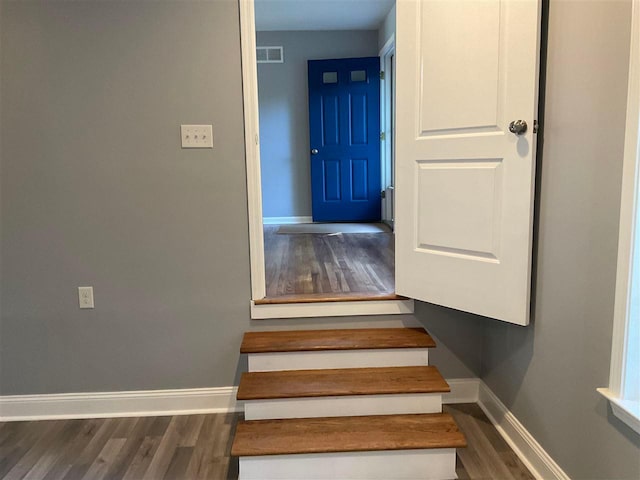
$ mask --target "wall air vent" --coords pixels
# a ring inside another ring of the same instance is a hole
[[[258,46],[257,49],[257,63],[284,63],[283,52],[283,46]]]

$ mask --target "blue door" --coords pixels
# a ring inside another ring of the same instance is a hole
[[[380,150],[380,65],[378,57],[329,60],[308,61],[310,146],[312,199],[312,213],[314,222],[368,222],[379,221],[381,217]]]

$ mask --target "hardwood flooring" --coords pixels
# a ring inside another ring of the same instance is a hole
[[[230,449],[233,432],[238,419],[236,414],[204,415],[98,419],[0,423],[0,478],[8,480],[27,479],[59,480],[142,479],[212,479],[219,480],[237,478],[237,462],[230,462]]]
[[[25,479],[63,479],[67,480],[134,479],[229,480],[238,478],[238,459],[230,456],[230,448],[239,414],[212,414],[206,415],[23,422],[0,423],[0,478],[4,480]],[[468,447],[458,450],[457,473],[461,480],[533,480],[534,478],[498,433],[476,404],[445,405],[444,411],[452,415],[467,439]]]
[[[329,235],[325,234],[277,234],[278,225],[266,225],[264,229],[266,293],[267,299],[295,295],[343,295],[347,294],[382,295],[392,295],[395,289],[394,272],[395,266],[393,233],[365,234],[367,233]]]

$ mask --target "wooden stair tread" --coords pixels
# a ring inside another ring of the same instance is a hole
[[[435,342],[423,328],[373,328],[371,329],[344,329],[259,332],[248,332],[244,335],[241,347],[241,353],[266,353],[304,351],[340,350],[375,349],[404,348],[435,348]]]
[[[233,456],[252,456],[366,451],[454,448],[466,447],[466,441],[452,417],[446,413],[425,414],[365,416],[243,421],[238,423],[231,452]]]
[[[419,393],[445,393],[451,391],[448,385],[435,366],[412,366],[406,367],[362,368],[277,371],[243,373],[237,393],[237,400],[252,400],[332,396]]]

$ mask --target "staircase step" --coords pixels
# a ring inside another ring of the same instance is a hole
[[[239,457],[254,456],[376,451],[426,449],[445,449],[466,447],[466,441],[450,414],[442,413],[426,414],[366,416],[245,421],[238,423],[231,454]]]
[[[432,348],[436,346],[434,341],[424,329],[418,328],[376,328],[374,329],[351,329],[307,330],[263,332],[249,332],[245,333],[241,347],[241,353],[265,353],[340,350],[384,349],[413,348]]]
[[[330,369],[278,371],[243,373],[237,394],[237,400],[279,399],[290,398],[362,395],[376,395],[414,393],[445,393],[451,390],[435,366],[411,366],[405,367]]]
[[[237,396],[238,400],[244,401],[245,418],[249,420],[322,417],[359,416],[433,413],[442,412],[442,394],[451,390],[436,368],[424,366],[368,368],[330,369],[273,371],[244,373],[242,377]]]

